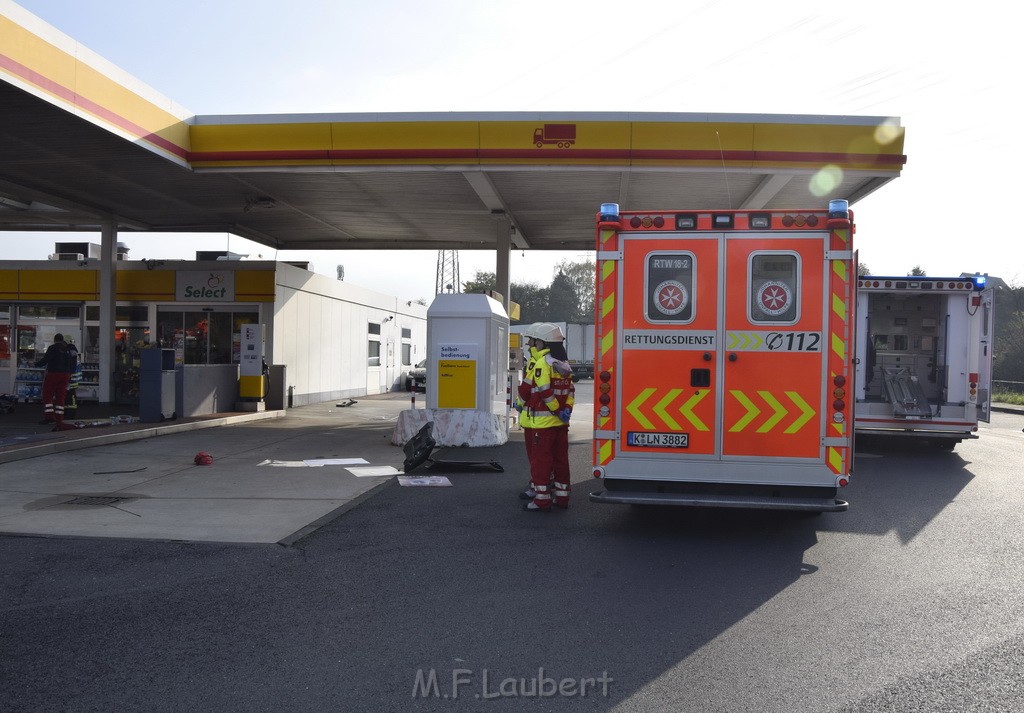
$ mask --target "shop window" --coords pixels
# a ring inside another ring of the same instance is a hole
[[[209,310],[186,312],[160,310],[157,316],[157,341],[161,347],[175,350],[176,362],[187,364],[227,364],[239,362],[241,325],[259,322],[258,311],[219,311]]]
[[[149,308],[145,305],[117,305],[115,309],[115,321],[119,323],[131,322],[132,323],[147,323],[149,319]],[[100,308],[98,305],[88,305],[86,308],[86,321],[95,322],[101,321]]]
[[[79,304],[73,305],[21,305],[18,309],[19,319],[34,320],[48,319],[61,320],[80,320],[81,308]]]
[[[748,306],[748,317],[751,323],[760,324],[795,324],[799,318],[800,287],[799,280],[799,263],[797,255],[790,253],[755,253],[750,257],[748,280],[749,297]]]
[[[0,368],[9,368],[11,364],[11,328],[10,324],[0,324]]]
[[[10,320],[11,314],[10,304],[0,304],[0,368],[10,368],[12,343],[11,328]]]
[[[380,366],[381,343],[379,337],[381,333],[381,324],[370,322],[368,325],[368,333],[370,336],[368,340],[368,366]]]

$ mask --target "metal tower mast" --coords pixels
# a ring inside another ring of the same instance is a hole
[[[436,274],[435,294],[454,293],[461,293],[461,284],[459,272],[458,250],[438,250]]]

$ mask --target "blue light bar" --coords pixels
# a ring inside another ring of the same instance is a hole
[[[987,276],[983,275],[977,275],[972,278],[974,285],[975,289],[981,290],[985,288],[987,280]]]
[[[829,218],[836,219],[849,219],[849,204],[847,200],[841,199],[834,199],[829,201],[829,209],[828,207]]]
[[[619,219],[619,205],[616,203],[602,203],[600,207],[600,220],[604,222],[617,222]]]

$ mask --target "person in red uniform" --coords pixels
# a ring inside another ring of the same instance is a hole
[[[531,500],[523,506],[527,511],[549,511],[553,504],[561,509],[569,506],[570,474],[568,455],[568,428],[574,401],[575,390],[564,346],[564,335],[557,325],[550,323],[537,323],[523,329],[523,335],[529,338],[530,355],[523,381],[519,387],[516,404],[524,434],[531,475],[530,489],[524,494]]]
[[[59,430],[63,424],[64,418],[65,400],[74,360],[62,334],[58,333],[54,335],[53,342],[47,349],[43,357],[34,363],[36,367],[46,367],[41,396],[44,407],[44,415],[41,424],[55,423],[55,430]]]

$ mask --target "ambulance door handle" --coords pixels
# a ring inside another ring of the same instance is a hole
[[[729,361],[733,362],[737,361],[738,357],[735,353],[730,353],[728,357]]]

